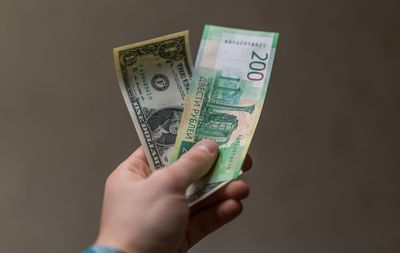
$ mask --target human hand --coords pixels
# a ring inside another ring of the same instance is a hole
[[[249,192],[247,184],[241,180],[233,181],[205,200],[190,208],[185,197],[186,188],[192,183],[205,175],[212,166],[218,155],[218,147],[213,141],[201,141],[193,147],[176,162],[167,167],[152,173],[148,165],[144,152],[141,147],[137,150],[125,161],[115,169],[108,178],[106,183],[100,229],[95,245],[111,246],[127,253],[170,253],[185,252],[196,243],[204,237],[235,218],[241,213],[242,207],[240,200],[246,198]],[[248,170],[251,166],[251,158],[247,156],[242,170]]]

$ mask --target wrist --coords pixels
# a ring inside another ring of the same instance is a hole
[[[100,245],[94,245],[92,246],[87,248],[81,253],[126,253],[124,252],[119,250],[113,247]]]
[[[118,251],[114,252],[117,253],[137,253],[137,251],[133,249],[129,243],[124,243],[124,240],[120,240],[116,238],[103,236],[100,235],[96,240],[93,245],[92,247],[107,247]],[[92,253],[90,252],[89,252],[87,253]],[[104,253],[109,253],[107,252],[106,252]]]

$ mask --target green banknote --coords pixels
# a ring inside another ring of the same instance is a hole
[[[203,139],[210,139],[219,144],[220,155],[213,169],[202,179],[191,186],[187,192],[188,201],[193,204],[203,199],[231,180],[236,179],[240,173],[242,165],[256,128],[264,102],[270,77],[278,39],[278,33],[245,30],[206,25],[204,29],[191,83],[188,94],[185,99],[185,104],[171,161],[177,160],[181,155],[189,150],[194,144]]]
[[[189,46],[188,31],[177,33],[121,47],[114,49],[114,62],[121,91],[147,158],[150,167],[154,170],[164,167],[169,164],[173,150],[180,120],[183,110],[183,103],[189,86],[192,73],[192,63]]]

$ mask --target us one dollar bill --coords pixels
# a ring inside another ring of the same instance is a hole
[[[243,30],[207,25],[204,29],[191,83],[188,94],[185,100],[184,110],[180,124],[172,161],[176,160],[196,143],[203,139],[210,139],[215,141],[219,146],[220,155],[212,170],[202,179],[189,187],[187,194],[188,200],[193,204],[205,198],[220,188],[228,182],[238,177],[258,122],[267,90],[279,34],[277,33]]]
[[[114,61],[119,84],[126,104],[150,166],[154,170],[164,167],[169,164],[178,130],[179,122],[183,112],[183,103],[188,90],[192,74],[192,61],[189,48],[188,31],[177,33],[129,45],[114,49]]]

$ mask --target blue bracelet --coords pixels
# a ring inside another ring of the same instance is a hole
[[[81,253],[125,253],[121,251],[111,247],[107,246],[94,246],[87,248]]]

